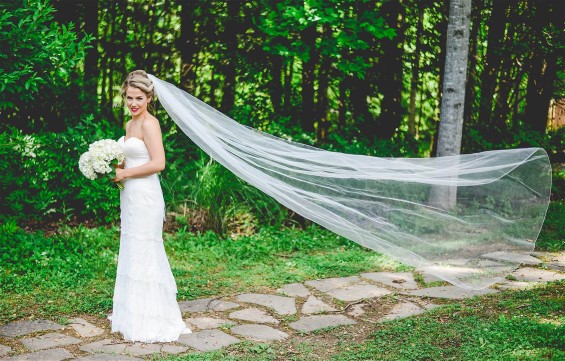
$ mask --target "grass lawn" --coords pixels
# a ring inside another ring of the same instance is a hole
[[[246,342],[231,346],[222,351],[203,354],[190,354],[179,357],[154,358],[161,360],[327,360],[388,360],[487,359],[514,360],[565,359],[565,282],[555,282],[544,288],[517,292],[511,291],[458,303],[446,302],[444,306],[422,315],[388,323],[328,329],[273,344],[261,344]],[[217,295],[272,290],[284,284],[318,278],[337,277],[384,270],[403,271],[412,269],[375,252],[364,248],[317,226],[304,230],[294,229],[278,230],[265,228],[253,236],[240,238],[236,241],[221,239],[214,233],[199,235],[181,232],[165,235],[165,246],[179,290],[178,301]],[[11,224],[5,224],[0,231],[0,324],[23,318],[45,318],[65,323],[67,318],[86,315],[103,320],[111,308],[119,239],[118,228],[63,227],[54,235],[46,236],[41,232],[29,234]],[[564,251],[564,236],[565,202],[552,202],[536,250]]]

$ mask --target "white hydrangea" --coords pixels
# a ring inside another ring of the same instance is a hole
[[[102,175],[108,174],[114,171],[112,164],[116,162],[119,164],[123,162],[125,158],[123,151],[116,141],[109,139],[104,139],[91,143],[88,151],[82,154],[79,160],[79,168],[83,175],[89,179],[93,180]]]

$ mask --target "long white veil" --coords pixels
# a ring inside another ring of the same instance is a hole
[[[519,266],[519,262],[504,256],[529,254],[533,250],[548,207],[551,182],[551,167],[546,152],[540,148],[503,150],[437,158],[384,158],[333,152],[282,139],[240,124],[170,83],[149,75],[154,84],[157,97],[172,119],[194,142],[214,159],[241,178],[299,214],[359,244],[387,255],[403,263],[417,267],[462,288],[481,289],[499,281]],[[455,186],[457,190],[456,205],[448,210],[431,205],[429,201],[431,188],[446,190]]]

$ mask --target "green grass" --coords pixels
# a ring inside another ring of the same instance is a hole
[[[262,287],[278,287],[286,283],[318,278],[345,276],[361,272],[384,270],[404,270],[409,269],[377,253],[364,248],[317,226],[313,226],[305,230],[289,229],[282,231],[265,228],[255,235],[234,240],[220,238],[214,233],[210,232],[200,235],[180,232],[173,235],[165,234],[165,246],[179,291],[177,299],[184,300],[256,290]],[[57,234],[47,237],[40,232],[28,234],[15,226],[3,226],[0,242],[0,324],[24,317],[41,317],[54,318],[83,313],[103,316],[111,309],[120,231],[116,228],[61,228]]]
[[[478,298],[440,308],[420,316],[392,322],[379,326],[368,342],[356,345],[354,350],[335,355],[331,360],[361,360],[372,357],[379,360],[520,360],[561,359],[565,358],[565,282],[557,282],[546,288],[517,292],[505,292],[501,294]]]
[[[565,201],[556,201],[550,203],[544,224],[541,231],[536,244],[536,249],[542,251],[558,252],[565,250]]]
[[[361,343],[355,338],[356,328],[332,328],[309,335],[320,340],[289,345],[284,343],[266,344],[243,342],[218,352],[154,358],[161,360],[310,360],[322,355],[334,360],[483,360],[532,360],[565,358],[565,282],[551,283],[547,288],[517,292],[507,292],[443,307],[417,317],[376,325]],[[337,277],[382,270],[404,271],[411,269],[375,252],[364,248],[316,225],[305,230],[264,228],[255,235],[234,240],[221,238],[211,232],[199,235],[182,232],[165,235],[165,245],[179,290],[179,300],[277,288],[284,284],[318,278]],[[40,232],[28,234],[13,224],[4,224],[0,230],[0,324],[23,318],[45,318],[63,322],[66,318],[81,314],[105,316],[111,308],[119,239],[119,228],[61,228],[57,234],[48,237]],[[563,250],[563,219],[565,203],[552,202],[536,249],[555,251]],[[342,339],[332,344],[324,341],[324,337]]]

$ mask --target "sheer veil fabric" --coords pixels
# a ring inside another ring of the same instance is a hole
[[[238,123],[184,91],[149,74],[160,102],[171,117],[187,136],[212,157],[239,177],[274,198],[286,207],[336,233],[363,246],[387,255],[400,262],[423,270],[462,288],[481,289],[500,281],[521,264],[514,256],[529,255],[533,250],[549,204],[551,181],[551,167],[546,151],[540,148],[501,150],[437,158],[385,158],[333,152],[282,139]],[[440,193],[456,188],[456,204],[448,210],[430,203],[430,192],[434,189]]]

